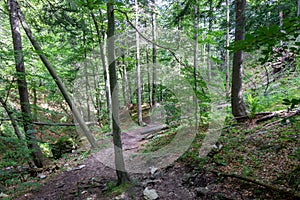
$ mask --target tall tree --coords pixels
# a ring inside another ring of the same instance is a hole
[[[208,78],[209,82],[212,78],[211,65],[212,65],[211,58],[211,45],[212,44],[208,43],[207,48],[207,62]],[[213,33],[212,32],[213,18],[213,0],[209,0],[209,23],[208,21],[209,25],[209,34]]]
[[[300,14],[300,0],[298,0],[298,4],[297,15],[298,17]]]
[[[136,32],[136,58],[137,76],[137,95],[138,113],[138,124],[141,125],[143,124],[142,119],[142,108],[141,103],[142,105],[141,90],[141,78],[140,61],[140,47],[139,34],[137,30]],[[137,29],[139,25],[139,9],[138,2],[139,1],[135,0],[136,12],[136,23],[135,25]]]
[[[230,0],[226,0],[226,47],[229,47],[230,41]],[[230,94],[229,93],[229,86],[230,88],[229,82],[230,64],[230,56],[229,51],[230,50],[226,49],[225,57],[226,73],[226,97],[228,98]]]
[[[198,87],[197,89],[197,77],[198,59],[198,30],[199,26],[198,9],[199,9],[197,3],[199,2],[196,0],[196,5],[194,5],[194,32],[195,30],[194,37],[194,73],[193,71],[194,79],[194,89],[197,94]],[[195,103],[196,105],[195,110],[196,128],[198,132],[198,103],[197,96],[196,94]]]
[[[153,49],[152,55],[153,69],[153,73],[152,80],[153,78],[152,85],[152,103],[154,106],[156,102],[156,98],[157,82],[156,84],[157,80],[156,81],[157,77],[156,76],[157,72],[156,68],[157,62],[157,52],[156,43],[157,35],[156,18],[156,13],[155,4],[155,0],[151,0],[152,6],[152,16],[151,14],[152,20],[151,18],[152,24],[152,42],[153,40],[152,47],[152,51]]]
[[[107,34],[108,39],[107,48],[107,52],[109,68],[109,72],[110,88],[112,100],[112,111],[113,133],[113,140],[115,156],[115,162],[116,172],[118,179],[118,184],[124,184],[130,182],[129,177],[126,171],[125,166],[123,155],[121,136],[121,132],[119,124],[120,124],[119,117],[119,98],[118,100],[119,93],[118,88],[116,68],[115,57],[115,47],[114,43],[115,41],[114,37],[115,27],[115,22],[113,6],[112,2],[107,2],[107,9],[108,23]]]
[[[238,51],[234,53],[233,61],[232,82],[231,98],[232,114],[236,117],[245,116],[246,114],[246,108],[245,104],[243,100],[242,89],[242,82],[243,60],[243,53],[242,51]],[[246,0],[236,0],[235,3],[235,8],[236,14],[235,21],[236,19],[235,36],[235,42],[239,41],[244,40],[245,36],[245,18]]]
[[[104,41],[105,33],[104,28],[102,25],[100,30],[100,28],[96,18],[93,12],[94,11],[90,11],[90,14],[93,20],[97,34],[98,43],[99,47],[102,65],[103,69],[103,73],[105,86],[106,102],[108,113],[111,117],[111,101],[110,90],[108,72],[108,67],[105,60],[104,47],[103,49],[102,38]],[[101,17],[101,19],[100,19],[102,24],[104,23],[101,10],[99,10],[99,13]],[[110,124],[112,120],[113,119],[110,119]],[[110,125],[112,126],[111,123]]]
[[[44,65],[45,66],[57,85],[61,92],[64,98],[72,111],[74,117],[93,148],[97,147],[96,141],[95,140],[88,127],[84,121],[83,117],[80,115],[79,111],[75,105],[68,92],[64,84],[59,77],[56,72],[56,71],[47,58],[43,52],[42,48],[33,36],[31,30],[27,24],[25,18],[21,12],[22,11],[19,7],[17,13],[23,28],[25,30],[26,34],[30,41],[32,45],[38,54]]]
[[[17,82],[20,100],[22,115],[23,125],[25,133],[28,148],[33,151],[31,155],[33,159],[34,163],[37,167],[43,167],[43,155],[37,143],[36,136],[36,130],[34,129],[32,116],[30,108],[29,98],[26,79],[24,61],[21,36],[20,31],[18,17],[17,12],[17,2],[14,0],[8,0],[8,5],[10,22],[13,42],[15,62],[15,65],[17,73]]]

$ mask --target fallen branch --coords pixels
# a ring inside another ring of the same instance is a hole
[[[37,122],[32,122],[36,125],[41,126],[79,126],[79,124],[77,123],[53,123]],[[98,122],[86,122],[86,125],[98,125]]]
[[[278,117],[280,115],[277,113],[272,113],[268,115],[261,118],[257,120],[256,119],[256,124],[269,120],[275,117]]]
[[[245,181],[250,182],[257,185],[264,187],[271,190],[276,191],[280,193],[289,195],[295,197],[300,198],[300,193],[298,193],[295,191],[291,189],[280,187],[279,187],[262,182],[251,177],[244,176],[230,173],[230,174],[217,171],[213,170],[214,171],[208,171],[218,176],[229,177],[239,179]]]
[[[154,127],[151,127],[147,129],[141,130],[140,133],[141,135],[148,134],[150,133],[159,131],[167,129],[169,127],[165,124],[157,126]]]

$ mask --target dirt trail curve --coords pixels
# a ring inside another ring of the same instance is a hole
[[[113,158],[113,147],[112,145],[104,149],[101,149],[97,152],[92,154],[85,160],[77,165],[82,167],[74,167],[70,170],[64,171],[49,178],[45,182],[38,190],[26,194],[21,197],[15,198],[19,200],[35,200],[75,199],[79,200],[84,199],[92,192],[96,198],[94,199],[105,199],[101,193],[106,190],[106,184],[111,181],[116,179],[115,170],[109,165],[114,163]],[[146,142],[145,137],[150,134],[161,130],[168,127],[164,124],[149,124],[143,127],[139,127],[133,130],[125,132],[122,132],[122,139],[124,154],[129,153],[136,152],[141,145]],[[104,141],[105,144],[109,143],[112,144],[112,139]],[[107,158],[109,163],[105,163],[103,156]],[[67,163],[65,166],[69,166]]]

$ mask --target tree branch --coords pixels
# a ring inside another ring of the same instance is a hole
[[[187,65],[180,60],[176,55],[176,54],[173,49],[166,47],[156,43],[149,39],[140,32],[132,23],[129,18],[126,12],[123,11],[118,9],[113,9],[121,13],[126,17],[126,21],[129,23],[132,28],[134,28],[137,33],[144,39],[148,42],[157,46],[170,52],[177,62],[181,65],[185,67],[187,67]]]

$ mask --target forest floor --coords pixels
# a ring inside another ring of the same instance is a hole
[[[300,194],[300,164],[299,159],[300,133],[299,113],[287,112],[276,113],[270,113],[250,119],[240,119],[240,123],[233,123],[224,130],[218,142],[217,149],[213,150],[206,158],[200,159],[197,155],[197,149],[201,144],[201,136],[197,137],[195,142],[186,155],[167,167],[143,174],[130,173],[132,184],[119,187],[115,186],[116,180],[115,170],[105,165],[98,158],[104,154],[97,152],[91,152],[83,148],[59,160],[55,164],[42,172],[46,177],[39,180],[40,186],[31,190],[27,186],[25,192],[14,195],[16,199],[24,200],[29,199],[45,200],[68,199],[72,200],[113,199],[145,199],[143,192],[146,188],[155,190],[161,200],[176,199],[180,200],[197,199],[242,199],[298,199]],[[156,126],[152,124],[122,134],[125,151],[136,151],[141,148],[146,148],[143,144],[152,143],[139,133],[146,132]]]

